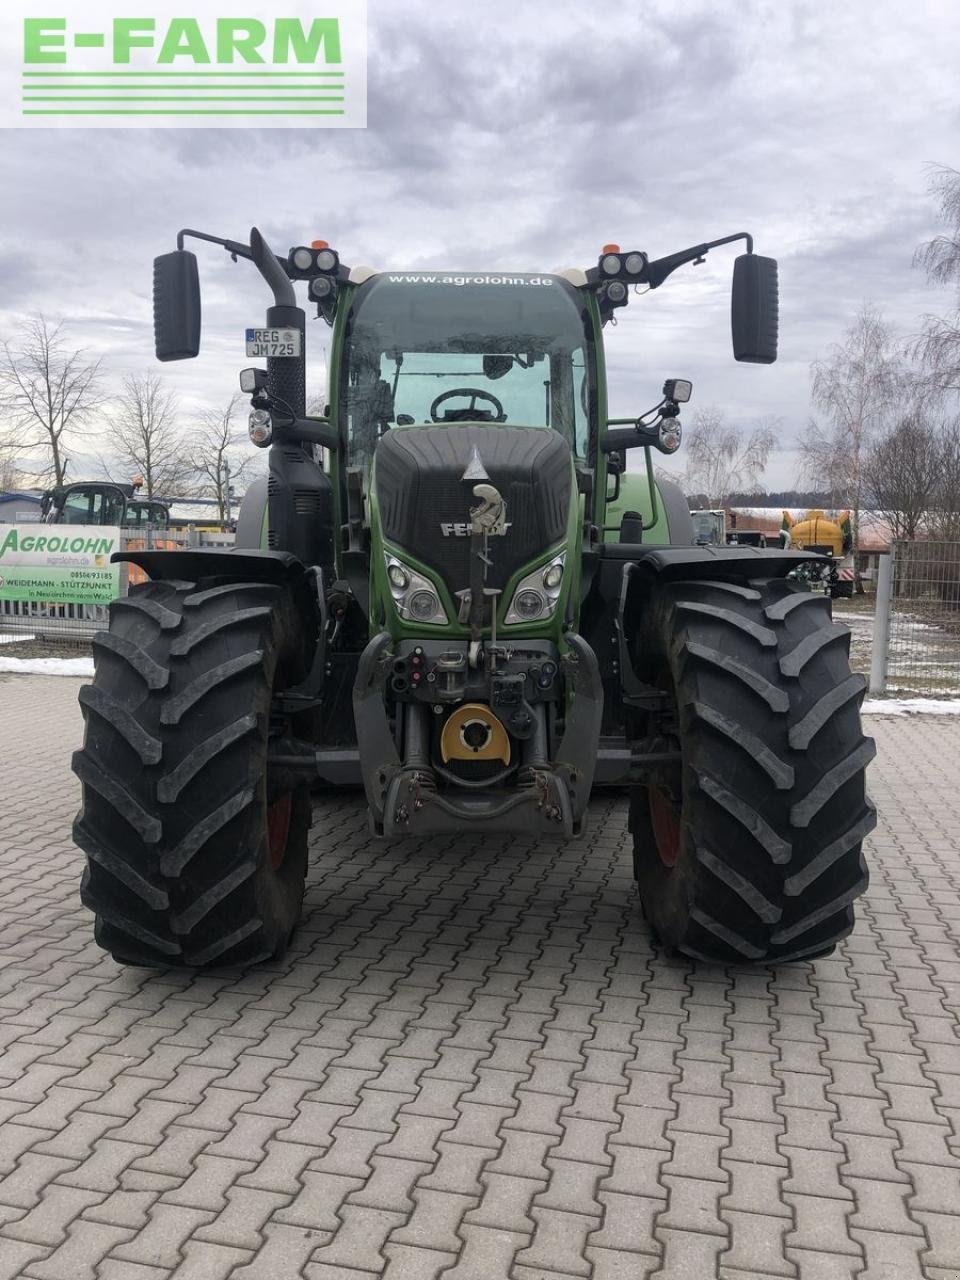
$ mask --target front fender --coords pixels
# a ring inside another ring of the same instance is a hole
[[[661,546],[638,543],[605,543],[598,549],[601,561],[633,565],[641,576],[676,582],[685,578],[766,577],[784,577],[804,563],[824,560],[822,556],[811,552],[774,550],[753,547]]]
[[[249,582],[263,582],[276,585],[291,583],[302,577],[305,568],[300,560],[289,552],[236,547],[210,547],[175,550],[145,550],[117,552],[110,558],[114,562],[132,563],[143,569],[152,580],[178,580],[195,581],[210,577],[230,577]]]
[[[663,582],[704,581],[736,578],[746,582],[751,579],[785,577],[804,564],[827,560],[822,556],[810,552],[762,549],[753,547],[659,547],[640,544],[606,544],[599,550],[611,573],[619,566],[620,579],[618,616],[622,635],[626,634],[641,616],[653,588]]]

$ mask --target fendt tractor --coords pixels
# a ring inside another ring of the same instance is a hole
[[[313,785],[364,785],[373,838],[506,834],[567,839],[582,833],[592,787],[626,788],[639,900],[655,937],[690,956],[735,963],[820,956],[848,932],[867,877],[860,843],[875,821],[864,778],[875,747],[861,732],[862,677],[850,674],[847,630],[831,621],[830,602],[790,576],[810,553],[697,545],[683,492],[654,474],[652,452],[675,453],[690,382],[671,378],[650,412],[609,419],[602,332],[637,284],[655,290],[678,268],[738,239],[747,242],[732,271],[733,356],[761,365],[777,358],[777,266],[742,232],[657,259],[608,244],[593,267],[546,274],[380,272],[346,265],[324,240],[276,256],[255,228],[248,244],[186,230],[154,266],[155,353],[163,362],[198,356],[202,313],[197,258],[183,243],[194,237],[253,263],[274,295],[262,328],[246,329],[247,355],[266,363],[240,372],[240,387],[251,397],[250,440],[269,451],[269,479],[247,492],[233,548],[122,552],[150,578],[111,606],[110,628],[95,639],[96,677],[81,693],[86,741],[73,762],[84,789],[74,837],[88,857],[82,889],[101,946],[130,965],[242,964],[282,952],[302,912]],[[299,281],[332,331],[328,403],[320,416],[306,415],[305,314],[295,298]],[[631,450],[643,450],[644,471],[626,469]]]

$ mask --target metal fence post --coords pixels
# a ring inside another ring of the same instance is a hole
[[[886,691],[889,648],[893,574],[896,544],[892,542],[888,554],[879,557],[876,591],[876,607],[873,628],[869,692],[873,694],[881,694]]]

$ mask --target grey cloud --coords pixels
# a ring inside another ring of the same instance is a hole
[[[608,0],[589,7],[561,0],[546,6],[494,0],[481,6],[371,0],[368,130],[277,130],[6,131],[0,138],[6,173],[17,176],[0,191],[0,335],[28,310],[68,316],[80,340],[105,356],[116,374],[150,366],[150,262],[184,225],[242,238],[256,222],[280,250],[319,234],[339,246],[347,260],[376,266],[549,269],[558,265],[589,265],[608,238],[658,255],[735,230],[752,230],[759,250],[781,258],[783,315],[781,362],[770,370],[736,366],[730,357],[727,294],[733,250],[717,251],[704,267],[680,272],[655,294],[632,302],[620,326],[607,332],[613,400],[626,413],[651,403],[665,374],[694,377],[698,403],[720,403],[745,421],[770,414],[783,417],[785,447],[801,435],[808,416],[808,363],[836,339],[864,297],[877,302],[904,334],[946,301],[910,265],[915,244],[936,230],[923,172],[926,160],[956,163],[957,102],[954,80],[960,33],[935,0],[892,0],[879,11],[867,0],[831,7],[749,0],[737,6]],[[205,291],[204,357],[163,371],[188,408],[229,396],[241,361],[240,329],[263,314],[264,294],[255,274],[211,248],[199,250]],[[312,323],[309,342],[316,352],[326,331]]]

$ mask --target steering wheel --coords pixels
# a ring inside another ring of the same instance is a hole
[[[469,388],[457,388],[446,392],[435,398],[430,407],[430,417],[433,422],[480,421],[506,422],[506,416],[502,403],[491,393],[483,389]],[[448,410],[441,419],[437,412],[441,404],[454,397],[470,397],[470,403],[467,408]],[[494,411],[475,409],[478,399],[491,403],[494,407]]]

